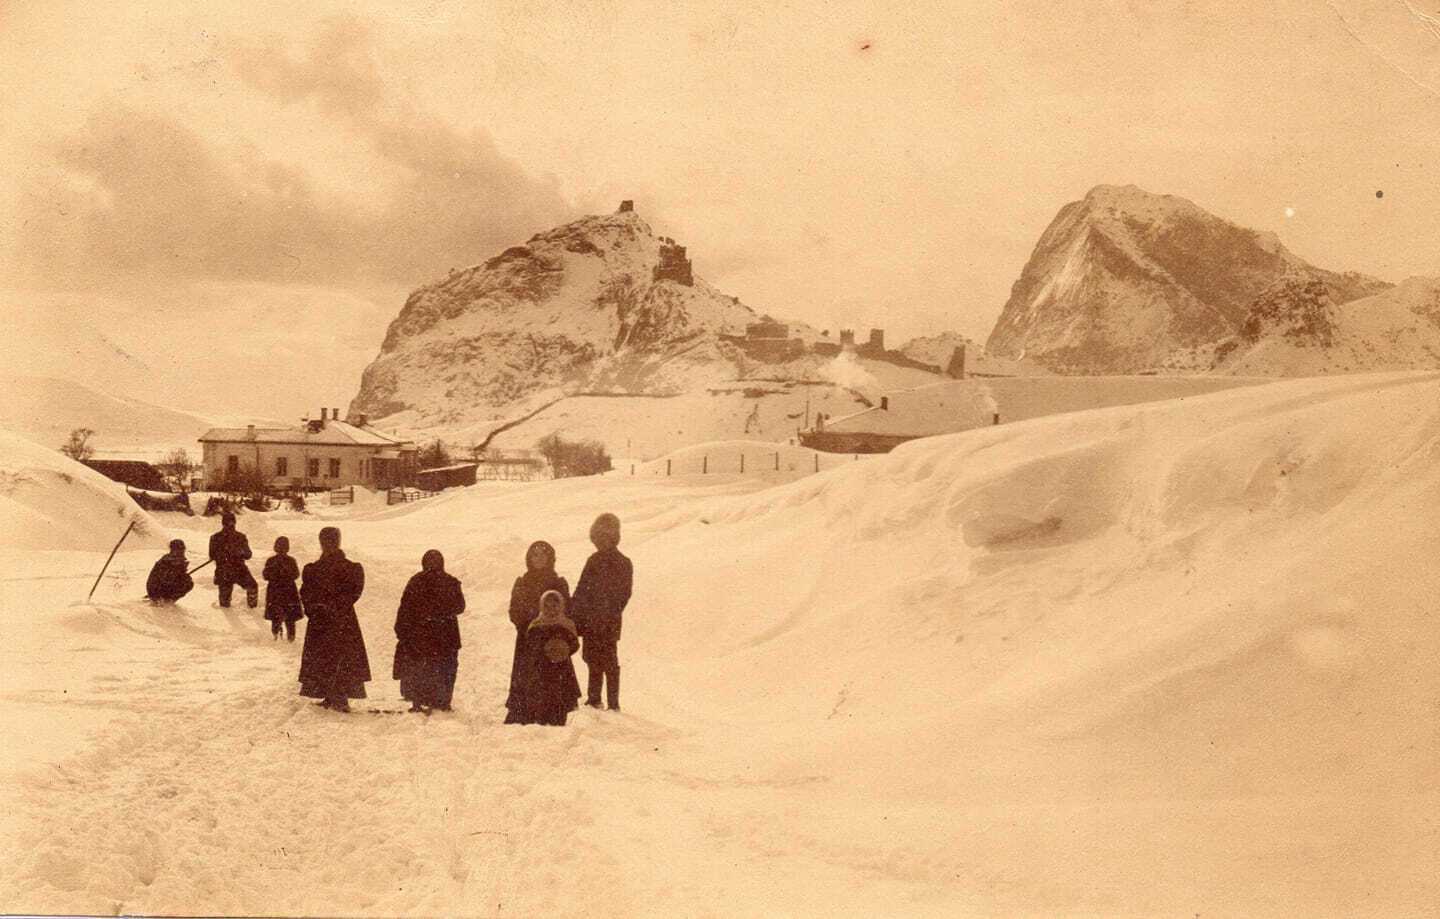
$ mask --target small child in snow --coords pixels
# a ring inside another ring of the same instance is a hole
[[[289,546],[288,538],[281,536],[274,543],[275,554],[266,561],[263,570],[263,578],[267,582],[264,617],[272,622],[272,638],[278,640],[283,623],[289,642],[295,641],[296,623],[303,615],[301,603],[296,583],[300,575],[297,562],[288,554]]]

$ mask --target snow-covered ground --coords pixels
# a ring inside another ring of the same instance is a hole
[[[283,532],[309,561],[320,525],[337,521],[369,580],[359,607],[375,675],[367,712],[331,714],[295,696],[299,645],[274,644],[257,612],[217,609],[207,581],[172,611],[138,601],[155,548],[120,553],[92,603],[83,598],[121,519],[102,506],[67,505],[97,532],[81,545],[4,542],[7,579],[0,582],[1,725],[7,737],[0,904],[6,911],[176,913],[759,915],[1418,915],[1440,901],[1440,642],[1435,597],[1440,594],[1440,376],[1412,374],[1301,380],[980,428],[778,484],[770,477],[629,477],[480,485],[420,502],[242,517],[258,556]],[[502,605],[530,540],[551,539],[572,581],[585,560],[587,523],[603,509],[620,513],[638,580],[625,631],[623,715],[580,711],[564,729],[501,725],[512,633]],[[398,592],[429,547],[441,548],[469,595],[456,713],[425,718],[404,714],[389,675]],[[213,522],[163,517],[197,552]],[[64,480],[44,479],[56,504],[68,500]]]

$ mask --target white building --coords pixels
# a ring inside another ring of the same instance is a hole
[[[381,433],[369,427],[362,415],[354,425],[338,419],[338,408],[332,414],[322,407],[320,417],[293,428],[214,428],[200,437],[206,488],[216,489],[230,476],[242,470],[258,469],[268,486],[277,490],[334,488],[358,484],[373,488],[388,488],[410,482],[417,468],[417,447],[413,442]]]

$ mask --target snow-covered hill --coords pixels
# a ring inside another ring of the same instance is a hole
[[[20,549],[77,552],[105,552],[117,541],[132,520],[136,528],[127,541],[130,547],[164,548],[163,532],[156,520],[137,506],[126,493],[125,487],[53,450],[34,444],[8,431],[0,430],[0,550],[8,554]],[[19,610],[3,610],[6,615],[19,615]],[[24,569],[14,572],[24,578]]]
[[[721,331],[739,332],[756,314],[693,275],[683,249],[671,240],[656,237],[636,212],[625,211],[587,217],[538,235],[487,260],[413,292],[387,331],[379,356],[367,367],[351,410],[412,427],[432,428],[522,415],[526,409],[572,391],[595,390],[673,394],[735,375],[735,361],[716,338]]]
[[[1255,299],[1276,280],[1291,277],[1322,282],[1334,302],[1343,303],[1381,291],[1389,284],[1352,272],[1336,273],[1310,265],[1288,251],[1273,233],[1254,231],[1226,221],[1181,198],[1149,193],[1133,186],[1100,185],[1081,200],[1065,205],[1042,235],[987,341],[987,351],[1004,357],[1024,355],[1059,371],[1125,373],[1167,365],[1175,354],[1215,344],[1238,331]]]
[[[157,458],[170,449],[181,447],[198,457],[197,439],[212,423],[196,416],[133,399],[98,391],[67,380],[44,377],[7,376],[0,376],[0,386],[7,396],[0,403],[0,429],[6,430],[53,449],[64,443],[71,430],[84,427],[96,432],[91,442],[99,459],[121,452],[127,456],[153,455]]]
[[[102,295],[0,290],[0,316],[9,334],[0,339],[0,367],[8,375],[61,379],[118,398],[133,399],[207,417],[291,422],[306,413],[341,405],[382,337],[386,310],[369,299],[343,290],[302,285],[198,282]]]
[[[1416,277],[1369,297],[1338,305],[1320,283],[1291,281],[1276,286],[1257,300],[1239,333],[1216,346],[1214,362],[1219,371],[1239,375],[1296,376],[1409,369],[1440,368],[1440,279]]]

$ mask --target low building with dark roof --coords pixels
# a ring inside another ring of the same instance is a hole
[[[292,428],[215,428],[200,437],[206,488],[216,489],[229,477],[246,470],[258,470],[267,486],[275,490],[326,489],[358,485],[379,489],[412,483],[416,472],[418,451],[414,442],[380,432],[368,426],[363,416],[354,424],[339,420],[338,410],[321,409],[321,417]]]
[[[165,492],[170,490],[161,472],[147,462],[132,460],[114,460],[90,458],[82,461],[83,464],[109,479],[142,490]]]
[[[995,423],[997,418],[992,400],[982,385],[971,382],[953,380],[882,395],[879,404],[848,416],[832,419],[820,416],[812,429],[801,433],[800,440],[803,445],[823,452],[864,454],[889,452],[902,443],[919,438],[953,433]]]

